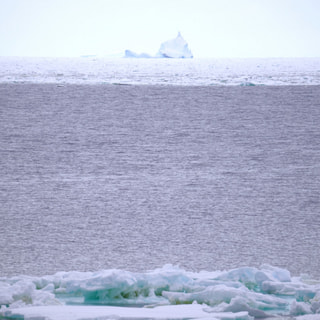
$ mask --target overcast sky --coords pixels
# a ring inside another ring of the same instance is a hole
[[[104,55],[121,52],[126,49],[153,54],[159,49],[161,42],[175,37],[179,30],[188,43],[195,57],[320,57],[320,0],[156,0],[0,0],[0,56],[77,56],[89,54]]]

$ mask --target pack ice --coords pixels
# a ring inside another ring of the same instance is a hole
[[[9,278],[4,277],[0,278],[0,318],[11,319],[48,320],[113,319],[216,319],[245,320],[263,318],[274,316],[288,317],[295,319],[320,319],[320,281],[311,279],[306,276],[291,277],[290,272],[280,268],[264,265],[259,268],[246,267],[225,271],[202,271],[198,273],[186,271],[176,266],[167,265],[162,268],[143,273],[137,273],[115,269],[92,272],[61,272],[51,275],[38,277],[32,276],[17,276]]]
[[[180,32],[179,32],[176,38],[163,42],[160,47],[156,55],[154,56],[150,55],[146,53],[136,53],[130,50],[126,50],[125,53],[125,57],[130,58],[179,58],[177,59],[186,58],[193,58],[191,51],[188,47],[188,43],[185,41]]]

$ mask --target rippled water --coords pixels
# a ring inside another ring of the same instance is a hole
[[[250,87],[183,87],[87,85],[27,84],[0,84],[0,164],[1,168],[0,193],[0,271],[1,275],[30,274],[49,274],[62,270],[94,270],[112,268],[122,268],[128,270],[146,270],[169,263],[177,264],[190,270],[214,270],[267,263],[289,269],[294,274],[307,273],[319,277],[320,209],[319,191],[320,187],[320,86]]]

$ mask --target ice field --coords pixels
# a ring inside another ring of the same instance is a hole
[[[66,319],[70,320],[83,319],[112,319],[116,318],[137,319],[145,318],[166,319],[194,319],[198,318],[223,319],[249,319],[264,318],[272,316],[293,317],[304,319],[320,319],[320,281],[312,279],[306,276],[292,277],[287,270],[265,265],[260,268],[245,267],[226,271],[214,271],[189,272],[176,266],[166,265],[164,267],[143,273],[135,273],[118,269],[93,272],[60,272],[55,274],[40,277],[24,276],[17,276],[9,278],[0,278],[0,316],[9,319],[18,319],[22,314],[27,319],[44,319],[53,320]]]

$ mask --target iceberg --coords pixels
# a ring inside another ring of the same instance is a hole
[[[188,44],[182,36],[180,32],[179,32],[176,38],[163,42],[160,47],[156,55],[153,56],[146,53],[136,53],[130,50],[126,50],[125,53],[125,57],[128,58],[165,58],[186,59],[193,58],[193,55],[191,51],[188,46]]]
[[[161,44],[160,48],[157,54],[157,57],[164,58],[193,58],[192,52],[191,51],[188,47],[187,43],[182,36],[180,32],[179,32],[176,38],[167,41]]]
[[[39,277],[31,276],[0,277],[0,318],[11,319],[27,319],[31,320],[42,319],[52,320],[109,319],[182,319],[250,320],[275,316],[299,319],[320,319],[320,281],[303,276],[292,278],[288,270],[266,265],[259,268],[246,267],[225,271],[213,271],[189,272],[176,266],[167,265],[161,268],[142,273],[132,272],[117,269],[103,270],[92,272],[80,272],[74,271],[58,273]]]
[[[125,50],[125,57],[128,58],[152,58],[152,56],[146,53],[137,53],[133,51],[129,50]]]

